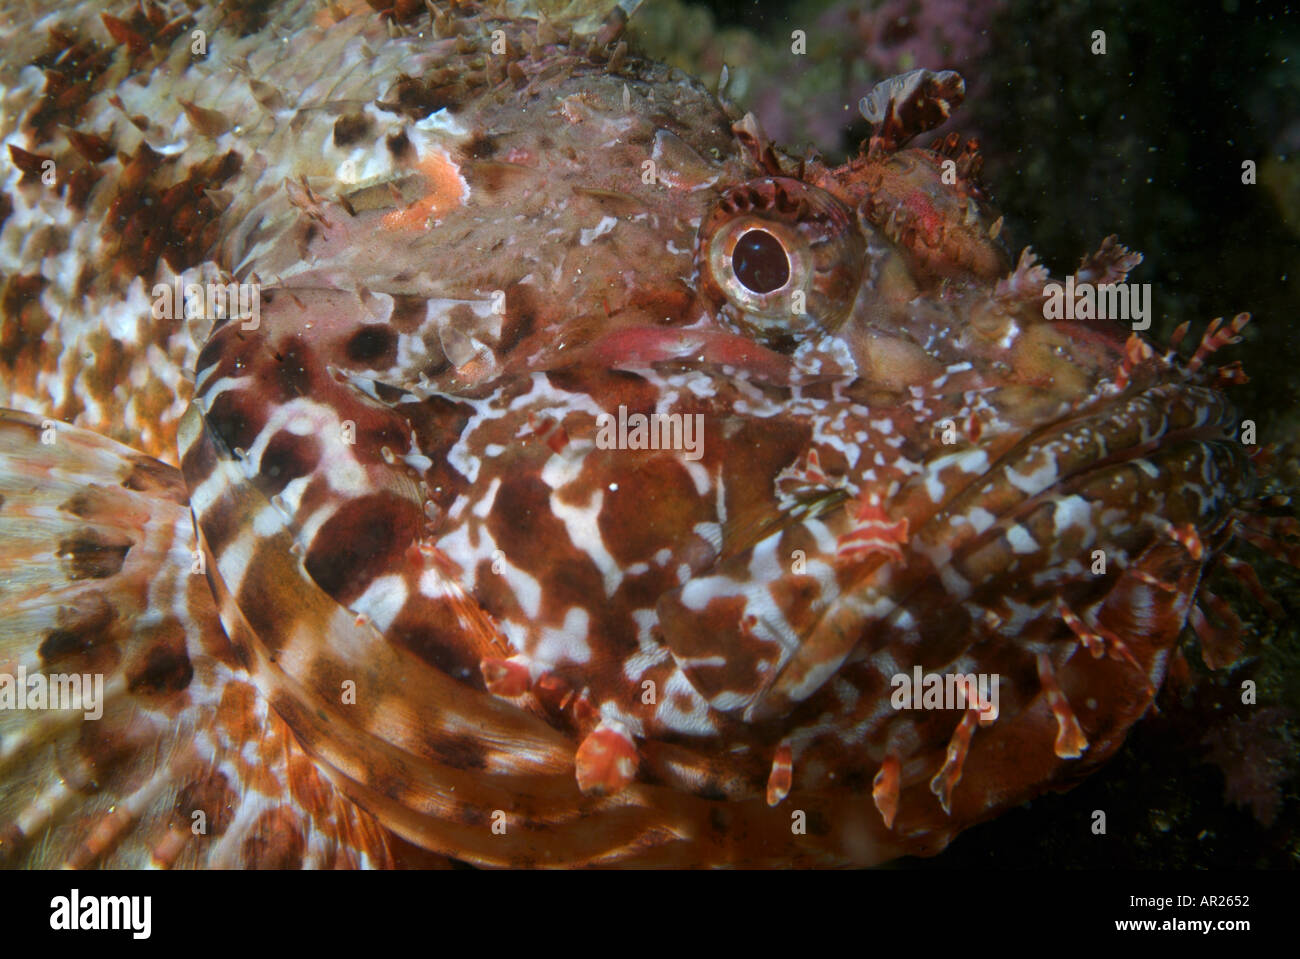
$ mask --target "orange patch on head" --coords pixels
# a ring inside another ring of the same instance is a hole
[[[441,149],[424,154],[415,166],[423,175],[429,191],[425,195],[406,208],[388,213],[383,218],[383,223],[386,228],[394,230],[423,230],[428,221],[445,213],[459,205],[464,199],[465,189],[459,173],[459,167]]]

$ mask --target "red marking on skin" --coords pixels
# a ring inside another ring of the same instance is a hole
[[[1251,317],[1249,313],[1240,313],[1224,328],[1222,318],[1215,318],[1208,327],[1195,353],[1188,364],[1188,374],[1195,374],[1204,364],[1207,359],[1224,346],[1240,342],[1240,333],[1250,321]]]
[[[1079,758],[1088,747],[1088,741],[1058,683],[1050,660],[1045,653],[1039,652],[1037,656],[1038,677],[1049,707],[1057,722],[1058,731],[1054,744],[1054,752],[1057,757],[1064,759]]]
[[[574,698],[574,692],[568,683],[560,677],[550,673],[545,673],[539,677],[534,685],[534,691],[543,702],[556,712],[562,712],[567,708]]]
[[[1193,560],[1200,561],[1204,553],[1203,543],[1195,527],[1191,523],[1171,526],[1168,532],[1171,537],[1186,549]]]
[[[575,720],[581,728],[591,728],[598,723],[600,716],[585,692],[574,701],[572,712]]]
[[[873,554],[880,553],[892,560],[902,560],[902,545],[908,542],[909,524],[907,517],[894,521],[890,519],[880,504],[878,494],[870,493],[861,501],[855,514],[855,528],[839,538],[835,561],[838,566],[858,562]]]
[[[553,452],[558,454],[562,452],[569,442],[569,438],[567,432],[561,426],[548,433],[546,437],[546,444]]]
[[[1186,336],[1190,328],[1190,321],[1183,321],[1174,331],[1170,338],[1168,348],[1171,353],[1175,353]]]
[[[475,382],[486,375],[493,368],[489,359],[485,352],[476,353],[474,357],[456,368],[456,376],[464,382]]]
[[[531,681],[528,669],[521,663],[509,660],[485,658],[480,663],[480,668],[487,690],[494,695],[506,698],[516,698],[528,691]]]
[[[1121,390],[1127,386],[1133,372],[1143,364],[1154,356],[1154,352],[1150,345],[1136,333],[1132,333],[1125,343],[1123,356],[1115,381],[1116,387]]]
[[[938,799],[946,814],[951,814],[951,795],[961,778],[963,766],[969,749],[969,745],[979,721],[979,710],[973,708],[967,710],[953,732],[947,751],[945,763],[931,781],[930,786],[931,791]]]
[[[821,467],[819,454],[816,449],[810,449],[808,452],[804,474],[808,481],[812,483],[818,484],[826,482],[827,478]]]
[[[1057,610],[1062,619],[1076,636],[1087,651],[1096,659],[1101,657],[1105,651],[1104,643],[1101,636],[1087,628],[1081,619],[1070,608],[1062,598],[1058,597],[1057,602]]]
[[[872,794],[873,801],[881,815],[886,828],[892,829],[899,805],[900,782],[901,767],[899,758],[891,752],[885,758],[873,781]]]
[[[521,439],[525,439],[530,437],[543,438],[552,421],[546,417],[538,418],[531,410],[527,415],[527,422],[528,430],[521,435]]]
[[[580,789],[586,794],[609,794],[619,791],[634,780],[638,766],[638,756],[633,742],[621,729],[611,725],[602,725],[585,738],[579,747],[575,756],[575,766],[577,781]]]
[[[1057,598],[1057,609],[1063,620],[1095,660],[1107,652],[1112,659],[1128,663],[1136,669],[1149,687],[1150,681],[1142,667],[1127,645],[1116,633],[1099,624],[1093,629],[1089,628],[1082,619],[1072,611],[1062,598]]]
[[[428,221],[460,205],[464,199],[464,189],[459,176],[459,169],[446,154],[439,150],[434,150],[420,158],[416,166],[424,175],[429,188],[425,196],[404,209],[391,212],[383,216],[383,224],[387,229],[413,231],[425,229]]]
[[[911,216],[916,227],[929,239],[937,239],[945,217],[934,207],[929,198],[923,191],[913,190],[907,194],[904,200],[904,205]]]
[[[802,461],[797,463],[794,467],[778,476],[777,483],[778,490],[791,495],[800,496],[813,492],[825,490],[832,486],[832,482],[821,466],[819,452],[814,448],[810,448]]]
[[[787,357],[767,349],[745,336],[713,330],[683,330],[660,327],[638,326],[616,330],[594,342],[589,348],[594,361],[608,368],[630,368],[668,361],[699,362],[731,365],[750,372],[767,382],[784,383],[790,381],[793,365]]]
[[[767,785],[766,794],[766,800],[769,807],[774,807],[787,797],[792,785],[792,751],[790,745],[781,745],[776,750]]]

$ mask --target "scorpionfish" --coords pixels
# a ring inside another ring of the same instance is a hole
[[[624,7],[547,15],[518,2],[294,2],[271,6],[83,3],[0,26],[0,128],[10,162],[0,197],[0,675],[0,861],[10,865],[381,867],[448,857],[480,865],[859,865],[939,852],[960,830],[1085,776],[1112,755],[1153,702],[1189,625],[1214,666],[1238,656],[1238,637],[1203,613],[1205,573],[1241,538],[1296,559],[1288,530],[1262,515],[1258,469],[1225,390],[1242,374],[1206,362],[1248,319],[1212,324],[1194,351],[1162,350],[1112,320],[1048,318],[1049,273],[1028,249],[1012,258],[972,140],[913,141],[946,120],[965,92],[957,73],[916,70],[876,85],[859,105],[873,134],[845,165],[789,154],[696,79],[628,51]],[[1141,259],[1109,237],[1065,283],[1118,287]]]

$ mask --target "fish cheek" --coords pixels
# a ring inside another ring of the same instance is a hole
[[[651,562],[659,551],[692,540],[694,527],[712,518],[706,504],[702,503],[686,470],[673,457],[661,456],[644,461],[631,461],[629,453],[620,453],[614,458],[631,468],[607,471],[598,486],[607,490],[598,520],[602,540],[621,567],[626,568],[638,562]]]

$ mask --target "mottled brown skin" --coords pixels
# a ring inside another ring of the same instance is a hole
[[[904,133],[838,171],[782,158],[744,124],[720,142],[706,103],[665,116],[640,97],[649,67],[628,59],[623,79],[574,69],[541,101],[532,83],[491,87],[471,110],[486,130],[458,152],[470,199],[458,204],[439,164],[411,159],[424,184],[402,201],[435,209],[436,222],[413,225],[382,204],[339,211],[322,204],[300,238],[267,260],[313,254],[312,267],[274,297],[256,333],[219,329],[198,362],[202,384],[250,375],[256,388],[224,387],[185,433],[190,487],[216,483],[233,450],[293,446],[271,423],[306,397],[355,427],[356,444],[338,445],[328,416],[292,467],[307,480],[281,531],[253,547],[254,576],[223,560],[234,528],[280,488],[280,472],[238,480],[197,516],[209,551],[242,584],[223,601],[240,643],[279,658],[284,638],[331,608],[303,602],[314,586],[370,623],[377,580],[394,574],[405,582],[398,611],[374,624],[399,659],[382,669],[374,651],[364,661],[376,700],[401,662],[410,709],[447,701],[409,687],[413,675],[456,679],[456,711],[496,710],[495,694],[564,736],[571,754],[532,805],[523,805],[517,760],[448,735],[449,720],[426,714],[398,733],[373,709],[344,712],[323,728],[286,696],[272,700],[319,757],[369,756],[342,787],[410,840],[488,863],[576,863],[588,854],[565,823],[607,824],[610,854],[634,862],[870,861],[900,848],[934,852],[963,826],[1098,765],[1146,709],[1186,617],[1202,564],[1227,535],[1230,476],[1250,473],[1231,441],[1232,411],[1166,361],[1126,355],[1126,341],[1108,330],[1042,321],[1042,272],[1027,261],[1012,275],[966,153],[947,142],[937,151],[903,149]],[[856,558],[830,557],[840,599],[799,573],[770,583],[771,597],[805,645],[788,662],[752,630],[747,599],[715,599],[701,612],[670,573],[680,561],[700,580],[745,579],[757,546],[777,536],[781,552],[825,553],[776,495],[786,475],[810,455],[804,497],[842,546],[883,520],[901,539]],[[1008,677],[1003,716],[990,727],[955,733],[952,710],[878,723],[869,716],[890,686],[874,657],[938,668],[971,650],[979,669]],[[689,370],[710,380],[708,398],[670,400],[674,412],[705,417],[703,468],[726,494],[724,512],[672,456],[591,451],[596,425],[582,406],[650,412],[663,400],[664,382]],[[768,305],[766,322],[735,301],[726,258],[712,260],[713,238],[742,218],[818,253],[805,320]],[[506,291],[499,322],[464,305],[445,312],[448,326],[491,349],[457,354],[457,337],[394,324],[397,299],[455,285],[415,266],[466,247],[505,255],[460,266],[461,289]],[[844,406],[846,437],[875,417],[890,421],[904,442],[875,449],[906,462],[869,483],[861,465],[813,439],[815,416],[797,411],[794,388]],[[716,708],[710,736],[686,735],[641,696],[644,678],[667,690],[684,675],[694,697],[748,696],[746,709]],[[512,622],[562,629],[571,610],[582,609],[593,661],[557,662],[510,631]],[[671,554],[661,571],[629,572],[606,600],[592,547],[560,517],[602,493],[591,534],[621,570]],[[340,644],[313,647],[287,675],[325,696],[362,666]],[[960,490],[936,424],[960,420],[959,449],[999,464],[983,489]],[[638,612],[649,605],[658,618],[650,636],[669,657],[629,682]],[[981,620],[942,586],[936,547],[959,553],[954,571],[980,585]],[[1064,569],[1099,538],[1121,561],[1117,574],[1090,581]],[[1030,591],[1009,542],[1028,535],[1056,580]],[[862,616],[852,595],[889,595],[917,625],[885,626]],[[456,516],[466,502],[485,504],[466,536],[493,544],[466,567]],[[1058,501],[1083,495],[1095,505],[1087,526],[1059,535]],[[821,328],[847,349],[857,377],[822,342],[795,369],[787,356]],[[540,609],[528,613],[512,576],[498,577],[494,556],[542,585]],[[1008,472],[1041,469],[1043,455],[1061,483],[1029,498]],[[1197,508],[1168,495],[1204,465],[1215,478]],[[829,685],[811,698],[800,686],[829,663],[856,697],[850,705]],[[812,810],[820,828],[785,845],[785,809]],[[960,524],[975,506],[1001,518],[1000,536],[971,536]],[[1057,604],[1087,609],[1090,645],[1083,655]],[[615,809],[633,803],[644,833],[620,847]],[[300,541],[305,563],[297,574],[280,559],[308,517],[324,515]],[[939,502],[902,467],[928,461],[946,492]],[[1048,453],[1073,423],[1095,437],[1093,446]],[[718,815],[756,817],[709,842],[703,824]],[[541,478],[564,459],[582,465],[571,490]],[[509,818],[505,836],[492,843],[482,813],[496,801]],[[1143,493],[1131,480],[1138,458],[1169,480]],[[1169,433],[1168,450],[1141,443],[1125,408],[1158,434]],[[573,137],[610,146],[600,164],[584,166]],[[610,216],[609,242],[573,241],[598,216]],[[1144,389],[1192,425],[1155,423]],[[1169,527],[1200,529],[1210,548],[1163,540]],[[888,784],[901,730],[920,741]],[[567,61],[559,50],[519,64],[524,76]],[[467,474],[456,449],[501,450]],[[438,757],[434,778],[420,776],[404,751]],[[692,531],[725,515],[720,549]],[[758,395],[789,412],[756,416],[741,406]],[[1005,597],[1037,610],[1011,631]],[[789,775],[778,742],[806,735]],[[311,289],[361,278],[361,297]],[[352,463],[366,475],[356,493],[337,493]],[[368,397],[328,369],[374,378]],[[649,154],[663,177],[650,184],[632,174]],[[356,746],[356,735],[384,737],[400,751]],[[651,838],[658,827],[691,837],[684,846]],[[1132,527],[1100,519],[1105,509],[1123,509]],[[802,733],[827,715],[839,733]],[[865,747],[840,734],[866,723]],[[883,501],[879,521],[866,505],[873,487]],[[398,465],[415,454],[431,460],[427,468]],[[632,738],[610,716],[641,724]],[[945,369],[966,366],[945,393]],[[879,819],[859,815],[868,795]],[[526,402],[542,386],[554,399]],[[289,581],[295,595],[266,592]]]

